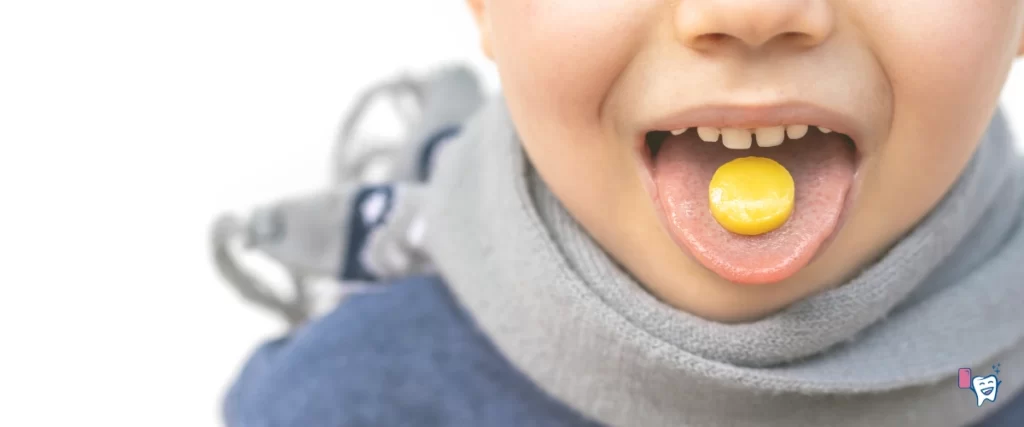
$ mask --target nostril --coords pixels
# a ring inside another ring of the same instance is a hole
[[[727,41],[731,36],[727,34],[723,33],[709,33],[698,36],[699,41],[706,45],[718,45],[723,43]]]
[[[723,33],[708,33],[704,34],[701,34],[693,38],[690,46],[699,50],[709,50],[718,49],[730,43],[730,40],[735,38],[729,34]]]
[[[793,31],[794,32],[787,32],[780,35],[776,38],[784,43],[797,46],[812,46],[818,43],[816,37],[809,33]]]

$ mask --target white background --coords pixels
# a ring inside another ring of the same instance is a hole
[[[405,68],[419,72],[447,60],[467,60],[480,68],[491,91],[498,87],[494,71],[478,53],[472,22],[461,1],[308,1],[284,2],[208,0],[74,2],[73,1],[6,1],[0,4],[0,248],[0,425],[63,425],[94,421],[110,426],[210,426],[219,424],[217,410],[223,389],[254,345],[282,331],[282,325],[274,318],[241,302],[216,276],[209,260],[206,232],[214,215],[226,209],[244,212],[253,205],[325,185],[328,177],[328,155],[338,122],[352,96],[363,86]],[[1024,122],[1024,64],[1018,64],[1003,97],[1018,130]]]

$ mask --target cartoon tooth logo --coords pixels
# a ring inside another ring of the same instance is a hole
[[[995,403],[998,387],[1000,382],[994,374],[986,377],[977,376],[972,379],[972,389],[975,393],[977,398],[977,406],[981,406],[986,399]]]
[[[977,406],[980,407],[986,400],[994,403],[996,401],[998,389],[1001,382],[996,376],[999,372],[999,364],[993,366],[993,370],[995,374],[984,377],[980,376],[971,377],[971,370],[968,368],[963,368],[959,370],[958,381],[959,388],[972,390],[976,396]]]

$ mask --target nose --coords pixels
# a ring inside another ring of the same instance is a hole
[[[835,24],[835,12],[827,0],[680,0],[674,12],[674,24],[676,36],[681,43],[700,51],[708,51],[727,45],[742,45],[752,50],[770,43],[785,43],[809,48],[821,44],[833,32]]]

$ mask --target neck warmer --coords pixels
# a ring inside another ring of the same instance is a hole
[[[982,418],[992,409],[977,407],[973,393],[958,386],[958,369],[971,368],[983,376],[991,366],[1002,366],[1000,395],[1010,396],[1024,385],[1024,282],[1024,233],[1019,225],[1024,211],[1024,182],[1005,119],[998,113],[964,172],[936,207],[888,251],[849,282],[807,298],[765,318],[746,323],[726,324],[705,320],[661,303],[608,257],[555,198],[529,164],[502,98],[488,103],[436,159],[436,173],[423,191],[424,251],[480,327],[511,362],[547,392],[590,417],[612,425],[730,425],[734,426],[849,425],[964,425]]]

